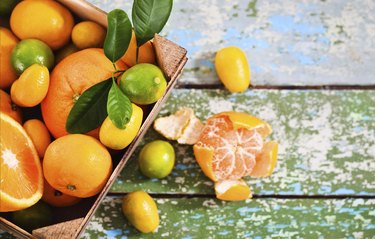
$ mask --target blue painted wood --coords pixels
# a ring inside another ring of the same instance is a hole
[[[246,53],[251,66],[253,85],[358,85],[375,84],[375,20],[373,16],[375,11],[375,2],[371,0],[336,0],[324,1],[318,0],[306,1],[284,0],[207,0],[203,1],[189,0],[174,0],[174,5],[171,17],[162,34],[184,47],[188,50],[189,61],[186,65],[184,75],[179,82],[187,84],[212,84],[218,82],[213,66],[214,55],[217,50],[225,46],[234,45],[241,47]],[[116,8],[123,8],[130,16],[132,1],[127,0],[88,0],[106,11]]]

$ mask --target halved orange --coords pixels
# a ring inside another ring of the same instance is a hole
[[[1,112],[0,115],[0,149],[1,153],[0,176],[0,212],[14,211],[29,207],[36,203],[42,196],[43,190],[43,178],[40,160],[37,152],[31,140],[21,125],[12,118]]]
[[[266,177],[270,176],[273,171],[277,161],[278,147],[278,143],[275,141],[270,141],[265,143],[261,153],[256,158],[256,164],[253,170],[250,175],[250,176],[255,177]]]
[[[215,187],[216,197],[221,200],[230,201],[238,201],[245,200],[252,197],[251,191],[248,185],[242,180],[225,180],[223,181],[217,182],[215,183]]]

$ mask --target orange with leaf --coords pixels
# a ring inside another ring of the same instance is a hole
[[[41,104],[41,108],[44,121],[51,134],[56,138],[69,134],[68,133],[65,126],[70,111],[83,92],[92,86],[111,77],[114,69],[111,61],[107,59],[103,52],[103,50],[98,48],[90,48],[71,54],[59,63],[51,73],[49,89],[47,95]],[[116,63],[118,69],[125,69],[126,66],[121,60]],[[90,133],[98,138],[98,129]]]

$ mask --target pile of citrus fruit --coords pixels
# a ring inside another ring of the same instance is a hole
[[[83,198],[94,196],[102,190],[112,172],[112,158],[110,152],[123,149],[131,143],[140,129],[144,115],[142,108],[155,102],[164,95],[167,83],[162,71],[156,65],[155,55],[152,42],[145,42],[136,53],[137,44],[134,33],[132,33],[129,48],[121,58],[114,64],[104,54],[103,47],[106,36],[106,29],[97,23],[90,21],[78,21],[66,7],[56,1],[36,0],[25,1],[11,0],[6,3],[2,0],[0,5],[1,15],[7,15],[6,19],[1,18],[0,37],[0,95],[1,99],[0,128],[0,152],[1,156],[0,175],[0,212],[14,212],[12,217],[14,222],[29,230],[51,223],[51,220],[37,219],[26,222],[22,218],[24,214],[32,215],[39,210],[47,217],[51,217],[49,206],[60,207],[70,206],[78,203]],[[99,127],[85,134],[81,133],[73,134],[68,133],[66,126],[69,114],[77,101],[86,90],[95,85],[110,78],[114,73],[114,68],[123,75],[117,79],[119,87],[131,100],[132,113],[129,121],[121,128],[116,127],[108,117],[103,121]]]

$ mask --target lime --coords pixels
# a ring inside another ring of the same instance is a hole
[[[160,140],[156,140],[147,144],[142,148],[138,158],[138,161],[141,172],[146,176],[150,178],[163,178],[170,174],[173,168],[175,161],[175,154],[174,149],[172,145],[166,141]]]
[[[147,233],[152,232],[156,230],[158,226],[160,221],[156,203],[155,202],[150,195],[145,192],[141,191],[136,191],[138,192],[133,192],[128,194],[123,198],[122,209],[124,215],[133,226],[143,233]]]
[[[41,201],[38,202],[29,208],[22,210],[13,212],[12,215],[12,221],[18,226],[30,232],[35,229],[38,228],[46,226],[52,224],[52,213],[51,209],[45,202]]]
[[[19,75],[27,68],[33,64],[40,64],[46,66],[50,71],[54,64],[54,56],[52,51],[48,45],[41,41],[36,39],[26,39],[19,42],[15,47],[12,52],[11,57],[11,61],[12,65],[15,70]]]
[[[163,73],[160,68],[152,64],[142,63],[143,64],[138,64],[132,67],[125,72],[121,78],[120,83],[120,87],[123,92],[127,95],[132,102],[137,104],[144,105],[151,104],[155,102],[163,96],[166,90],[167,83]]]
[[[3,0],[1,1],[0,2],[0,16],[3,16],[10,15],[10,14],[15,6],[17,6],[15,5],[21,1],[19,0]]]

